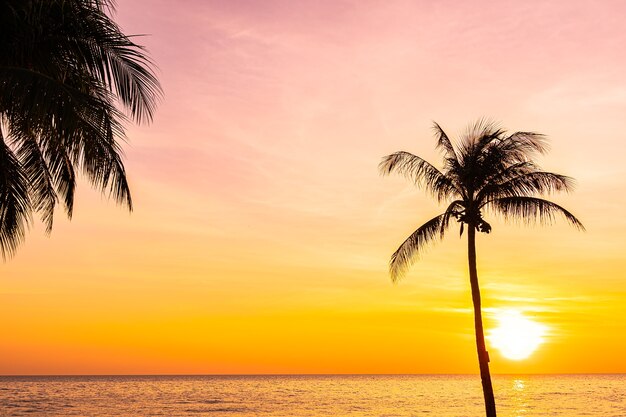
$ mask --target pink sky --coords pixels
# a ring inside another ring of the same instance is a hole
[[[0,313],[13,337],[0,342],[1,373],[318,372],[474,372],[472,340],[467,331],[469,302],[463,245],[452,232],[448,241],[432,249],[399,286],[391,286],[385,270],[389,256],[407,235],[441,208],[401,178],[381,178],[376,169],[381,157],[396,150],[408,150],[439,164],[430,127],[434,119],[454,137],[478,117],[489,116],[511,130],[533,130],[549,135],[553,151],[540,162],[549,170],[575,177],[579,185],[575,194],[554,197],[581,218],[589,232],[577,233],[560,224],[547,229],[506,226],[496,221],[493,236],[479,240],[479,264],[487,308],[517,306],[556,328],[553,347],[526,368],[495,362],[495,372],[527,371],[532,372],[626,371],[626,362],[615,353],[626,349],[626,309],[624,192],[626,173],[622,160],[626,150],[626,33],[623,29],[624,1],[471,1],[206,1],[118,0],[117,19],[128,34],[149,34],[141,39],[158,65],[165,96],[152,125],[129,128],[125,157],[137,209],[130,216],[81,186],[74,221],[58,220],[49,239],[38,225],[16,257],[1,267]],[[433,355],[429,364],[411,362],[412,348]],[[611,345],[607,358],[586,358],[587,351]],[[443,347],[446,343],[463,345],[463,357]],[[442,331],[423,324],[433,319],[447,325]],[[354,356],[353,346],[371,346],[370,351]],[[332,355],[324,350],[337,339]]]

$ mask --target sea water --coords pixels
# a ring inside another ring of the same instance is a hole
[[[291,375],[287,376],[70,376],[48,377],[0,377],[0,416],[271,416],[299,417],[308,416],[375,416],[379,417],[406,416],[464,417],[485,415],[480,380],[476,375]],[[587,416],[626,417],[626,375],[546,375],[514,376],[494,376],[494,385],[498,414],[502,417],[557,416],[577,417]]]

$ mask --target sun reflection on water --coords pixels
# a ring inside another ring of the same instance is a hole
[[[521,417],[526,416],[528,405],[527,401],[526,384],[524,380],[518,378],[513,380],[512,388],[513,394],[513,415],[517,417]]]

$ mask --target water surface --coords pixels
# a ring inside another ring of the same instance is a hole
[[[0,416],[233,416],[283,416],[287,417],[322,416],[396,417],[413,416],[464,417],[484,415],[480,379],[476,376],[375,375],[333,376],[110,376],[44,377],[0,377]],[[559,375],[533,376],[495,376],[494,383],[499,417],[555,416],[580,417],[585,416],[626,417],[626,375]]]

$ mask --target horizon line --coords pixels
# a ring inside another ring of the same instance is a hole
[[[162,373],[134,374],[129,374],[0,374],[0,378],[9,377],[204,377],[249,377],[272,376],[286,377],[289,376],[481,376],[477,373],[233,373],[229,374],[225,373],[191,373],[187,374],[171,373]],[[571,376],[594,375],[626,375],[626,372],[561,372],[557,373],[496,373],[491,375],[498,376]]]

